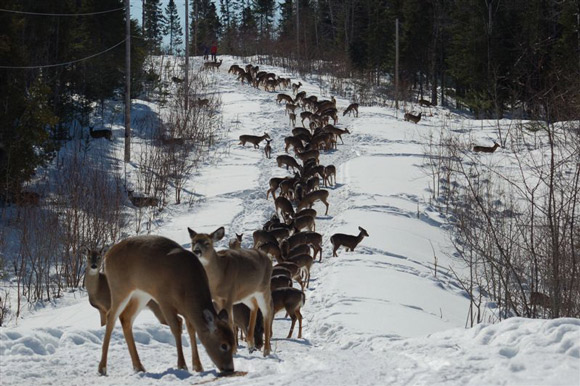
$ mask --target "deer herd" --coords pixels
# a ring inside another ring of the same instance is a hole
[[[244,245],[243,234],[236,234],[228,243],[229,248],[218,250],[215,245],[226,236],[223,226],[208,235],[188,228],[192,250],[187,250],[177,243],[164,237],[151,235],[131,237],[119,242],[108,249],[88,249],[85,279],[90,304],[99,311],[101,325],[106,326],[98,372],[104,376],[107,372],[108,347],[116,320],[120,320],[134,370],[145,371],[139,358],[132,330],[133,322],[140,311],[147,306],[161,323],[168,325],[175,339],[178,369],[187,369],[183,353],[181,336],[184,323],[191,341],[192,366],[195,371],[203,371],[196,346],[196,335],[219,371],[227,375],[234,372],[233,355],[237,352],[239,331],[245,338],[249,352],[262,349],[264,357],[271,354],[274,315],[285,309],[292,322],[287,338],[291,338],[297,320],[298,324],[298,339],[302,338],[302,308],[306,302],[305,289],[310,287],[311,270],[316,258],[322,263],[323,236],[316,231],[317,212],[313,207],[318,201],[325,206],[325,216],[329,211],[329,188],[336,186],[336,166],[320,164],[320,154],[337,148],[337,141],[350,131],[338,128],[338,112],[335,99],[321,100],[300,90],[302,84],[262,71],[256,66],[232,65],[229,70],[242,82],[274,93],[278,87],[291,88],[294,95],[278,94],[276,102],[286,102],[285,111],[296,119],[296,109],[301,108],[300,119],[310,122],[308,127],[293,127],[291,134],[284,138],[285,152],[274,157],[276,164],[290,175],[271,178],[265,196],[274,199],[274,213],[262,227],[253,232],[251,245]],[[359,226],[359,236],[337,233],[330,237],[334,257],[341,246],[351,251],[369,234]],[[272,157],[272,139],[266,131],[262,136],[241,135],[239,145],[250,143],[257,149],[262,141],[267,141],[264,149],[267,160]],[[344,110],[343,115],[352,114],[358,118],[358,104],[353,103]],[[217,63],[208,67],[220,70]],[[301,288],[293,288],[294,280]],[[291,148],[295,156],[288,154]]]

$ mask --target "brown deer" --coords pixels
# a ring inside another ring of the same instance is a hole
[[[415,123],[416,124],[420,121],[422,113],[421,112],[417,115],[414,115],[410,113],[405,113],[404,116],[404,120],[407,121],[411,121]]]
[[[293,218],[290,224],[295,229],[297,233],[298,232],[302,230],[315,231],[316,229],[315,222],[315,218],[311,216],[307,215],[301,215],[303,216]]]
[[[540,292],[538,292],[534,291],[530,293],[530,305],[533,306],[540,306],[544,308],[551,308],[552,304],[552,302],[551,298],[547,295]]]
[[[284,309],[291,318],[292,322],[290,330],[287,339],[291,339],[294,330],[296,319],[299,323],[298,339],[302,339],[302,316],[300,311],[305,303],[305,294],[300,290],[293,288],[280,288],[272,291],[272,296],[274,307],[274,314]]]
[[[288,103],[286,104],[291,104],[294,102],[293,98],[286,94],[285,94],[281,93],[283,94],[278,94],[276,100],[279,105],[282,101],[286,101]]]
[[[273,140],[269,139],[266,139],[266,144],[264,150],[264,151],[266,158],[270,159],[271,158],[272,148],[270,144],[270,142]]]
[[[244,70],[239,66],[240,65],[234,64],[232,65],[231,65],[228,71],[229,74],[235,74],[233,75],[240,73],[240,70]]]
[[[128,190],[128,197],[134,206],[138,208],[159,206],[159,199],[155,197],[138,196],[134,196],[134,194],[133,190]]]
[[[418,101],[420,106],[426,107],[430,107],[435,106],[430,101],[423,99],[421,99]]]
[[[342,144],[344,144],[342,137],[343,134],[350,134],[349,130],[346,127],[344,130],[331,125],[328,125],[324,127],[324,129],[325,131],[330,133],[334,135],[338,138],[340,138]]]
[[[105,138],[110,141],[112,141],[112,130],[108,129],[94,130],[93,126],[89,126],[90,131],[90,135],[91,137],[96,139],[101,138]]]
[[[494,142],[494,146],[493,147],[481,146],[474,146],[473,151],[476,152],[480,152],[493,153],[500,145],[496,142]]]
[[[315,190],[307,193],[299,203],[296,210],[300,210],[306,207],[311,208],[316,201],[322,201],[326,206],[326,210],[325,215],[328,215],[329,204],[327,201],[329,194],[328,190],[319,189],[321,190]]]
[[[322,259],[322,235],[316,232],[300,232],[296,233],[287,239],[288,246],[288,250],[292,251],[291,250],[299,245],[308,245],[314,249],[313,257],[315,258],[318,253],[320,262]]]
[[[300,165],[299,165],[294,157],[287,155],[283,154],[276,157],[278,167],[281,167],[286,166],[286,170],[290,167],[295,171],[301,171],[302,169]]]
[[[336,252],[340,246],[345,246],[347,251],[354,251],[357,245],[362,241],[364,237],[370,237],[366,230],[359,226],[358,228],[360,232],[358,236],[349,235],[340,233],[337,233],[331,236],[330,240],[333,246],[333,257],[338,257]]]
[[[296,158],[297,156],[303,163],[303,164],[307,162],[310,159],[314,159],[318,165],[319,161],[319,158],[320,154],[318,150],[314,150],[309,150],[302,152],[296,154]]]
[[[347,114],[349,114],[349,116],[354,113],[356,118],[358,118],[358,110],[359,104],[357,103],[352,103],[347,107],[343,113],[343,117],[344,116]]]
[[[306,95],[306,92],[304,91],[300,91],[302,92],[299,92],[295,95],[294,102],[295,103],[301,102]]]
[[[255,351],[254,330],[258,307],[262,312],[264,317],[265,335],[264,356],[269,356],[271,349],[270,341],[273,317],[270,284],[272,269],[271,261],[264,253],[254,249],[246,249],[236,250],[228,249],[216,252],[212,244],[222,239],[224,235],[224,228],[220,227],[211,234],[199,234],[188,228],[192,246],[192,250],[202,264],[207,274],[212,297],[218,310],[226,310],[229,316],[229,325],[233,330],[233,317],[232,310],[233,304],[244,303],[252,310],[247,340],[250,352]]]
[[[270,139],[270,137],[267,133],[263,133],[265,134],[261,136],[247,135],[241,135],[239,138],[240,142],[239,144],[245,147],[246,142],[252,143],[256,149],[259,148],[259,143],[264,140],[266,139]]]
[[[251,314],[251,309],[242,303],[240,303],[233,306],[234,321],[235,327],[238,331],[239,328],[241,334],[245,337],[247,337],[249,332],[249,326]],[[254,331],[255,347],[260,350],[263,346],[264,328],[263,321],[263,317],[262,313],[258,310]],[[238,334],[236,331],[235,335],[236,339],[236,345],[238,345]]]
[[[223,60],[218,61],[220,62],[204,62],[203,67],[205,70],[212,69],[215,71],[215,70],[219,70],[219,68],[221,65],[223,61]]]
[[[292,137],[286,137],[284,138],[285,148],[285,152],[288,153],[288,150],[291,145],[293,147],[295,152],[301,151],[305,148],[301,139],[294,136],[290,136]]]
[[[112,332],[117,318],[121,321],[125,338],[131,356],[133,367],[136,371],[145,371],[138,355],[132,331],[132,324],[141,309],[147,305],[150,300],[154,300],[158,305],[175,338],[178,357],[178,368],[186,369],[181,340],[181,326],[178,315],[184,316],[191,341],[193,366],[196,371],[203,371],[197,350],[196,333],[207,351],[211,359],[221,372],[234,372],[233,351],[235,342],[232,328],[223,319],[227,317],[224,312],[218,316],[213,305],[207,276],[201,263],[192,253],[184,249],[172,240],[159,236],[148,235],[132,237],[119,242],[109,249],[105,256],[105,271],[111,295],[111,306],[108,312],[101,359],[98,370],[101,375],[106,375],[108,350]]]
[[[299,81],[298,84],[293,83],[292,86],[293,95],[294,94],[296,94],[298,90],[302,85],[301,81],[300,83]]]
[[[284,275],[278,275],[276,276],[272,276],[271,281],[271,290],[273,291],[279,288],[290,288],[294,285],[292,279]]]
[[[317,215],[317,213],[315,209],[309,208],[305,208],[307,209],[302,209],[298,211],[297,210],[295,214],[295,218],[297,218],[303,216],[310,216],[314,218],[315,219]]]
[[[291,203],[287,198],[280,196],[279,197],[275,199],[275,203],[276,213],[280,212],[281,217],[285,221],[290,221],[294,215],[294,210]]]
[[[333,165],[328,165],[325,167],[324,174],[324,182],[325,186],[334,185],[336,185],[336,167]]]
[[[260,229],[253,232],[253,248],[260,248],[260,246],[264,244],[271,243],[278,245],[278,241],[275,236],[271,234],[268,230],[260,230]]]
[[[236,232],[236,237],[232,239],[229,240],[228,245],[230,249],[241,249],[241,245],[243,234],[237,234]]]

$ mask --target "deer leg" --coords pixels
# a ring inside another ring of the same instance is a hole
[[[145,369],[140,361],[136,347],[132,330],[133,323],[141,308],[145,306],[146,302],[135,297],[129,301],[129,302],[119,317],[123,329],[123,333],[129,350],[134,370],[138,372],[144,372]]]
[[[302,316],[300,310],[301,309],[298,309],[295,311],[298,319],[299,324],[299,328],[298,339],[301,339],[302,337]]]
[[[296,320],[297,318],[294,311],[287,308],[286,307],[287,312],[289,315],[292,321],[290,329],[288,334],[287,339],[290,339],[292,336],[295,325]]]
[[[255,345],[255,329],[257,314],[259,307],[257,300],[254,297],[251,301],[250,313],[250,317],[248,325],[247,337],[246,340],[248,344],[248,348],[250,353],[254,352],[256,350]]]
[[[326,206],[326,210],[325,215],[329,214],[328,213],[329,206],[328,202],[324,201],[323,202]]]
[[[106,375],[107,359],[108,353],[108,349],[112,332],[116,321],[120,314],[126,306],[130,299],[130,296],[128,296],[124,299],[118,299],[112,296],[112,303],[111,307],[107,313],[107,321],[105,333],[103,340],[101,361],[100,361],[98,369],[99,374]]]
[[[101,323],[101,327],[105,325],[106,325],[107,321],[107,311],[103,309],[99,308],[100,318]]]
[[[197,372],[201,372],[203,371],[203,367],[200,361],[197,346],[195,330],[194,326],[188,321],[186,321],[186,325],[190,338],[192,350],[192,365],[195,371]]]
[[[183,353],[181,337],[182,329],[181,321],[177,313],[173,308],[160,306],[166,321],[170,328],[173,335],[174,335],[176,346],[178,359],[177,364],[177,368],[187,370],[187,367]],[[189,337],[195,341],[195,335]]]
[[[263,315],[264,327],[264,346],[263,355],[266,356],[270,355],[271,349],[271,342],[273,319],[274,315],[273,308],[273,303],[271,295],[271,291],[269,289],[260,294],[256,296],[257,303]]]

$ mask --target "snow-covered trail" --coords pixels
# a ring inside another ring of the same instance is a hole
[[[303,339],[285,339],[291,323],[278,313],[274,323],[273,355],[264,359],[259,352],[249,354],[243,343],[235,359],[236,370],[249,372],[245,377],[217,379],[214,384],[288,385],[475,384],[579,384],[580,328],[579,320],[535,321],[512,319],[496,325],[463,330],[469,301],[449,272],[451,247],[444,229],[444,220],[428,205],[427,178],[420,167],[429,130],[438,130],[440,119],[438,112],[416,125],[397,119],[393,108],[361,107],[359,118],[341,117],[340,125],[351,130],[337,150],[321,154],[321,163],[337,165],[337,186],[331,187],[329,216],[324,216],[324,205],[317,203],[317,231],[324,236],[323,262],[313,265],[311,287],[306,292]],[[85,294],[64,298],[57,306],[38,311],[15,327],[0,329],[0,368],[3,385],[86,384],[125,385],[193,384],[215,379],[215,369],[202,347],[200,354],[206,372],[199,374],[176,370],[175,346],[169,329],[156,321],[148,310],[140,314],[134,328],[139,353],[147,372],[134,374],[119,324],[115,330],[111,344],[107,378],[96,375],[104,329],[98,326],[98,313],[88,303]],[[291,174],[276,165],[275,156],[284,152],[283,138],[292,132],[283,105],[276,105],[275,94],[240,84],[226,71],[234,61],[226,57],[220,71],[214,74],[221,98],[223,119],[228,135],[217,147],[224,156],[202,166],[185,188],[199,198],[193,209],[186,205],[169,207],[160,228],[154,231],[189,247],[188,226],[199,232],[210,232],[223,225],[227,235],[217,248],[223,248],[235,232],[244,234],[243,247],[252,246],[251,234],[275,212],[272,198],[266,199],[269,178]],[[370,234],[351,254],[341,249],[338,258],[331,258],[330,236],[337,232],[356,234],[360,225]],[[265,130],[273,139],[272,159],[265,159],[262,143],[259,150],[238,145],[239,134],[261,135]],[[306,93],[320,96],[318,85],[302,81]],[[260,66],[284,77],[282,69]],[[339,110],[345,108],[350,101],[338,99]],[[189,344],[187,334],[183,340],[188,359]],[[438,259],[438,273],[434,276],[434,254]]]

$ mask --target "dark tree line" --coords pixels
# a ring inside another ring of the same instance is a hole
[[[2,150],[0,166],[0,198],[11,198],[34,173],[36,168],[51,159],[62,140],[68,139],[75,126],[87,126],[89,115],[95,103],[99,105],[122,90],[124,75],[124,9],[106,13],[100,12],[124,7],[121,0],[3,0],[1,8],[28,13],[12,13],[0,11],[0,66],[0,107],[0,146]],[[141,69],[145,54],[140,39],[134,39],[132,47],[132,72],[135,85],[141,76]],[[63,16],[35,15],[31,13],[71,15],[70,14],[92,14],[84,16]],[[139,37],[140,31],[134,22],[132,35]]]

